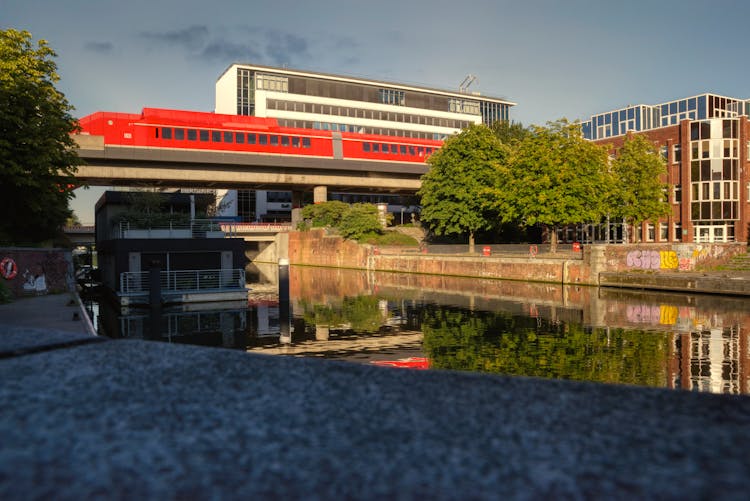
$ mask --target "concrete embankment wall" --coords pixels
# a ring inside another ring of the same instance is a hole
[[[531,257],[515,254],[496,254],[491,256],[443,255],[393,253],[326,234],[324,230],[288,233],[288,257],[291,264],[452,276],[472,277],[584,285],[600,285],[600,275],[606,273],[641,273],[644,277],[655,274],[674,274],[722,264],[738,254],[746,252],[746,243],[718,244],[664,244],[644,243],[636,244],[588,245],[580,252]]]

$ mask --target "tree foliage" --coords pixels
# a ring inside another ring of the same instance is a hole
[[[327,202],[303,206],[301,214],[303,219],[311,221],[311,227],[338,227],[344,214],[349,210],[349,205],[340,201],[327,201]]]
[[[372,204],[362,203],[357,203],[352,205],[342,216],[338,228],[341,235],[345,238],[359,240],[373,233],[377,234],[382,233],[382,226],[378,216],[378,210],[376,206]]]
[[[581,134],[579,125],[561,121],[547,123],[547,127],[532,126],[530,132],[519,141],[511,161],[509,175],[501,177],[494,191],[494,204],[505,222],[519,221],[528,226],[539,224],[554,228],[563,225],[599,221],[607,212],[607,195],[611,186],[611,177],[608,172],[607,154],[604,148],[585,140]],[[551,239],[554,246],[556,234],[553,230]]]
[[[441,148],[428,158],[429,170],[422,178],[422,185],[419,191],[422,206],[421,219],[437,235],[468,234],[470,249],[473,245],[475,232],[493,227],[497,222],[496,217],[492,210],[493,202],[492,188],[497,184],[498,177],[503,177],[507,172],[506,162],[510,151],[488,127],[481,125],[473,125],[458,134],[447,139]]]
[[[669,214],[670,210],[666,195],[668,186],[662,180],[667,174],[665,162],[654,144],[641,135],[634,135],[626,138],[616,157],[612,163],[612,171],[615,178],[615,183],[612,189],[612,199],[611,215],[617,217],[624,218],[628,224],[634,225],[649,219],[656,219]]]
[[[73,197],[71,189],[75,182],[74,174],[80,161],[74,148],[75,144],[70,134],[76,131],[77,125],[71,114],[72,109],[64,95],[55,88],[59,78],[53,58],[57,56],[43,39],[35,47],[28,31],[0,30],[0,162],[3,178],[0,188],[0,207],[3,217],[0,221],[0,239],[9,242],[37,242],[54,237],[70,215],[67,202]]]

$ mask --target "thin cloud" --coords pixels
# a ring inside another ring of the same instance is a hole
[[[194,25],[183,29],[163,32],[141,32],[140,35],[145,39],[170,45],[184,48],[189,51],[193,51],[198,50],[205,46],[206,42],[209,37],[209,30],[207,26],[203,25]]]
[[[205,46],[196,56],[201,59],[215,61],[233,62],[236,61],[246,61],[262,59],[262,55],[249,45],[235,43],[225,40],[215,40]]]
[[[111,53],[114,49],[113,43],[109,42],[99,42],[91,41],[84,44],[84,50],[102,54],[107,54]]]

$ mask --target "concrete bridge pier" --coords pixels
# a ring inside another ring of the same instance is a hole
[[[313,201],[315,204],[322,203],[327,201],[327,186],[315,186],[313,189]]]

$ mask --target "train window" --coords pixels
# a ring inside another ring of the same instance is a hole
[[[155,128],[155,138],[159,138],[159,128],[157,128],[159,127]]]
[[[223,141],[227,143],[232,143],[233,141],[233,134],[234,133],[225,131],[223,134]]]
[[[302,138],[302,144],[303,148],[310,148],[311,146],[311,142],[310,138],[304,137],[306,138]]]
[[[275,135],[271,135],[270,138],[270,144],[273,146],[278,146],[279,142],[279,136]]]
[[[197,138],[197,131],[193,129],[188,129],[187,132],[187,139],[191,141],[195,141]]]
[[[409,155],[414,156],[416,154],[415,149],[415,147],[411,146],[409,146]]]
[[[401,145],[400,148],[400,154],[402,155],[406,155],[407,151],[407,147],[405,145]]]
[[[288,136],[281,136],[281,145],[285,147],[288,147],[290,143],[289,138]]]
[[[245,137],[244,133],[236,133],[235,136],[235,142],[238,144],[244,144],[244,141]]]
[[[419,156],[423,156],[424,154],[424,148],[419,146],[418,151]]]
[[[393,143],[390,147],[390,150],[391,154],[398,154],[398,146],[394,144]]]
[[[433,149],[431,148],[427,148],[426,150],[426,154],[429,155],[432,153]]]
[[[180,128],[178,128],[174,130],[174,136],[175,140],[184,140],[185,136],[185,130]]]
[[[201,130],[200,129],[199,134],[200,141],[206,142],[209,141],[209,131],[205,130]]]
[[[262,135],[259,135],[259,144],[262,145],[266,145],[268,142],[268,136],[264,134],[260,134]]]
[[[376,143],[373,143],[372,146],[373,152],[378,153],[380,152],[380,144]]]
[[[249,133],[247,136],[248,142],[248,144],[256,144],[256,135],[254,134]]]
[[[172,137],[172,129],[170,128],[164,127],[161,129],[162,133],[162,138],[165,139],[171,139]]]
[[[363,151],[366,152],[370,152],[371,148],[371,147],[370,143],[362,143],[363,147]]]
[[[221,142],[221,131],[212,131],[212,142]]]
[[[292,146],[296,148],[299,148],[300,146],[300,138],[298,137],[293,137],[292,140]]]

